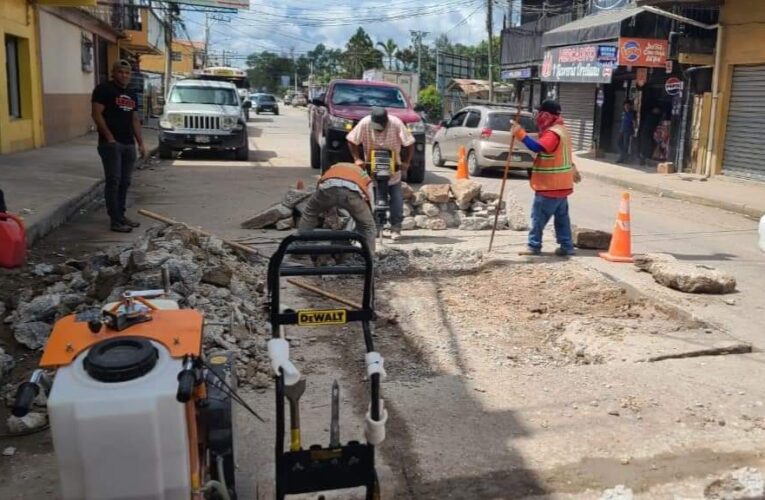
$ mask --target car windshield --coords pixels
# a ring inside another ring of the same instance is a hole
[[[509,113],[493,113],[489,115],[488,127],[493,130],[502,131],[510,131],[510,122],[514,119],[514,115]],[[521,115],[520,120],[521,126],[528,132],[534,133],[538,132],[536,124],[532,117]]]
[[[374,106],[405,109],[407,105],[406,99],[401,91],[394,87],[379,87],[367,85],[339,84],[334,87],[332,98],[332,104],[339,105],[365,106],[370,107]]]
[[[259,102],[274,102],[276,101],[273,95],[261,95],[257,97],[257,98]]]
[[[170,103],[205,104],[209,104],[235,106],[239,105],[237,94],[235,90],[231,88],[192,87],[187,86],[175,87],[172,92],[170,98]]]

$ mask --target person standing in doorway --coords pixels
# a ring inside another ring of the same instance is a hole
[[[623,163],[627,161],[629,154],[631,140],[635,132],[637,119],[631,100],[625,100],[623,106],[623,112],[620,125],[619,136],[619,150],[620,154],[617,163]]]
[[[136,141],[141,159],[147,156],[142,136],[140,118],[138,112],[138,100],[136,94],[128,89],[132,72],[131,64],[125,60],[117,60],[112,67],[112,80],[95,87],[92,94],[92,117],[97,127],[99,136],[98,151],[102,161],[105,177],[105,197],[107,212],[110,218],[110,227],[111,231],[128,233],[141,224],[126,217],[126,200],[136,159]]]
[[[573,255],[574,250],[569,212],[568,197],[573,193],[574,183],[580,180],[574,162],[570,136],[561,114],[561,108],[557,101],[545,100],[537,110],[536,121],[539,132],[538,140],[529,136],[521,126],[514,123],[511,131],[519,141],[523,142],[526,147],[537,154],[534,161],[530,181],[531,186],[535,193],[531,214],[531,228],[529,232],[527,248],[518,253],[521,255],[541,255],[543,231],[550,219],[554,217],[555,234],[559,247],[554,251],[557,256]]]
[[[662,119],[662,113],[661,108],[657,106],[653,106],[650,113],[641,120],[640,129],[640,166],[645,165],[647,160],[653,159],[654,154],[657,144],[654,138],[654,134]]]

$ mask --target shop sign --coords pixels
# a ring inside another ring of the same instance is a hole
[[[665,71],[667,74],[671,74],[673,70],[673,61],[670,59],[666,60]]]
[[[597,58],[599,63],[605,63],[616,64],[618,59],[618,50],[616,46],[612,45],[599,45]]]
[[[641,87],[644,86],[647,81],[648,75],[648,69],[646,68],[637,68],[636,73],[636,82],[637,86]]]
[[[619,64],[626,66],[649,67],[665,67],[668,53],[668,41],[660,39],[632,38],[619,38]]]
[[[578,45],[554,48],[546,50],[541,70],[541,81],[552,82],[606,83],[610,83],[613,72],[613,64],[598,62],[599,48],[604,45]]]
[[[665,89],[668,95],[673,95],[671,96],[678,95],[682,91],[684,87],[684,83],[680,79],[676,77],[671,77],[666,80],[665,85]]]
[[[531,66],[526,68],[507,70],[503,70],[500,75],[501,79],[503,80],[524,79],[528,79],[532,77],[532,70]]]

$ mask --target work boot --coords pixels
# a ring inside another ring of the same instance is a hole
[[[140,227],[141,223],[130,219],[126,217],[123,217],[121,223],[128,226],[132,228],[135,228]]]
[[[114,232],[124,233],[128,233],[132,232],[133,228],[121,222],[112,222],[110,226],[110,230]]]
[[[575,251],[573,250],[567,250],[561,247],[558,247],[554,252],[556,256],[563,257],[571,256],[575,255]]]
[[[518,255],[523,256],[539,256],[541,253],[541,251],[530,247],[525,248],[525,249],[518,252]]]
[[[401,231],[397,229],[392,229],[390,234],[390,238],[393,243],[397,242],[401,237]]]

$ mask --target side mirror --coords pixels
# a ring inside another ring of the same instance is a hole
[[[315,98],[310,101],[311,103],[312,104],[316,106],[326,106],[324,100],[320,98]]]
[[[425,107],[420,104],[416,104],[413,109],[416,112],[421,112],[425,111]]]
[[[250,109],[252,106],[252,102],[248,100],[243,102],[242,107],[245,109]]]

